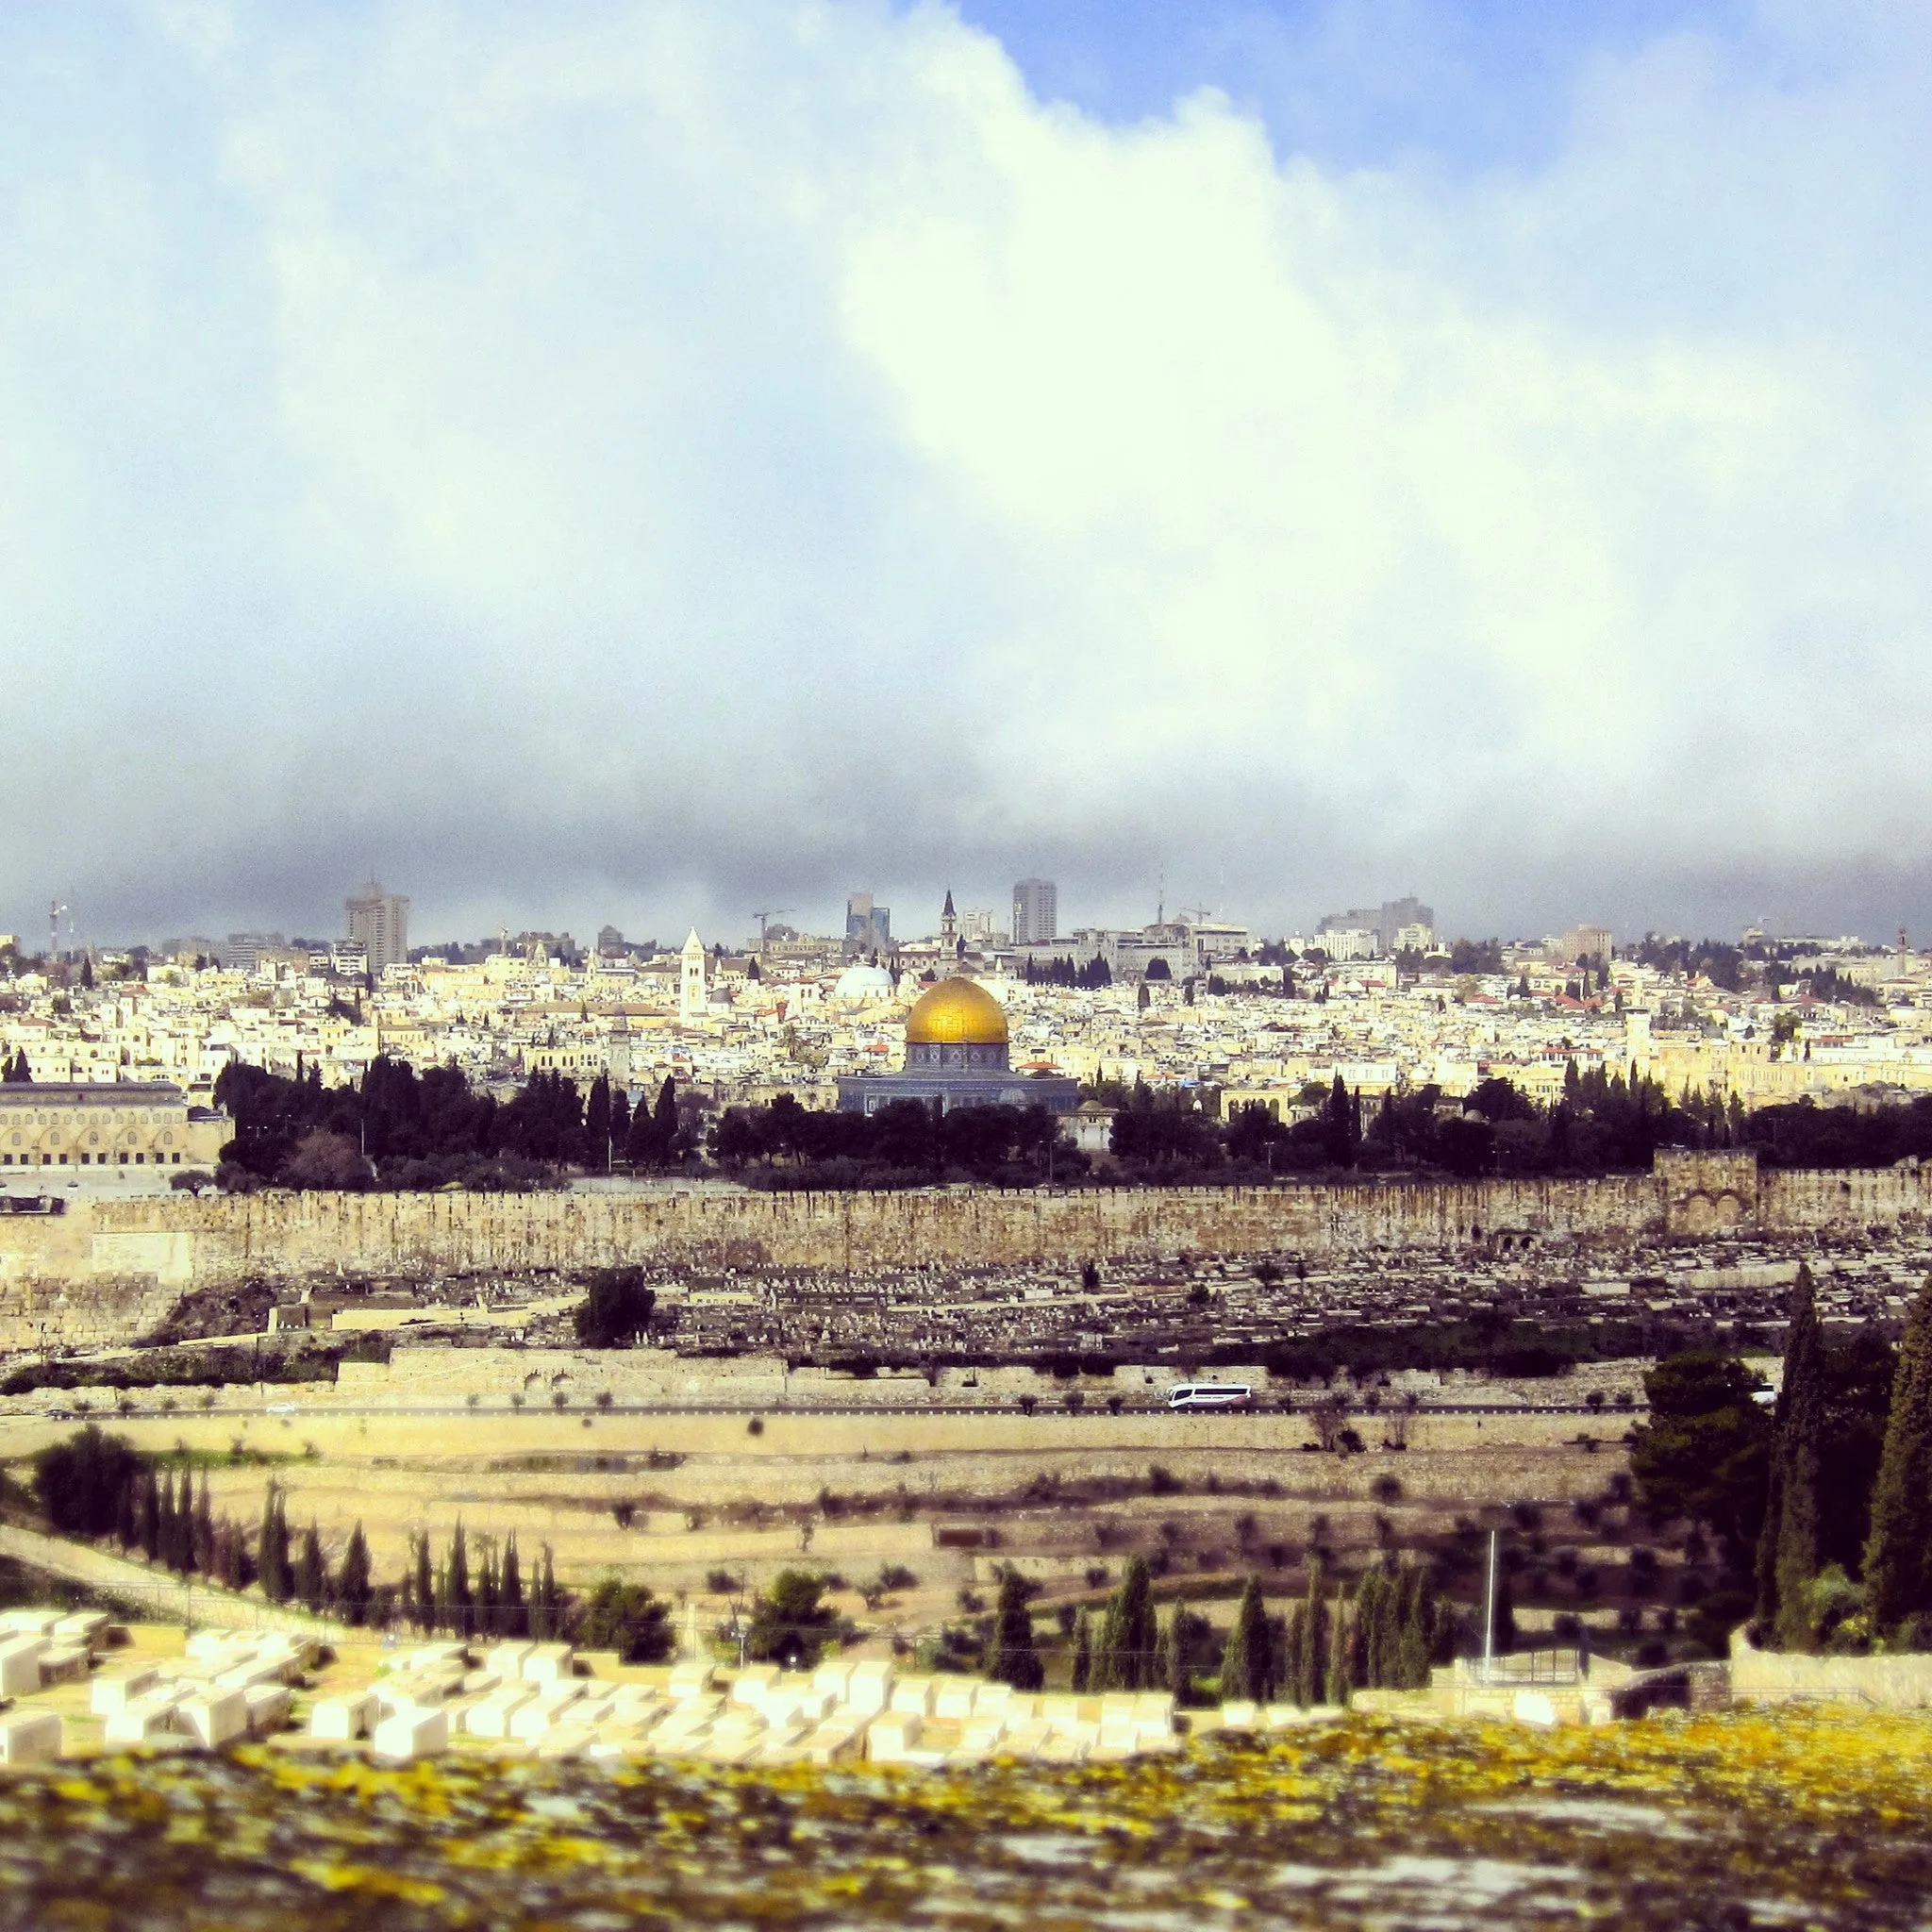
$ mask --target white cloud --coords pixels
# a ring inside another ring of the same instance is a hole
[[[1206,92],[1146,125],[1111,128],[1032,100],[999,47],[937,7],[581,3],[539,10],[398,4],[297,16],[175,5],[97,42],[15,24],[14,105],[42,104],[0,157],[0,623],[36,725],[0,780],[0,805],[33,833],[0,858],[0,906],[61,892],[142,921],[325,916],[341,884],[378,864],[443,918],[675,917],[692,896],[817,891],[1059,866],[1077,897],[1225,860],[1242,908],[1284,922],[1333,889],[1419,884],[1491,924],[1699,893],[1724,908],[1787,868],[1816,899],[1835,869],[1882,864],[1923,892],[1927,798],[1925,219],[1909,188],[1927,90],[1913,21],[1878,8],[1821,42],[1805,12],[1765,13],[1747,46],[1678,36],[1589,74],[1565,148],[1547,169],[1450,180],[1417,163],[1346,173],[1273,151],[1266,129]]]

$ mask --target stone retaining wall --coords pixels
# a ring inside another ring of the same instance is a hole
[[[1761,1651],[1752,1645],[1742,1627],[1732,1633],[1730,1659],[1730,1690],[1735,1701],[1755,1703],[1825,1702],[1913,1709],[1932,1707],[1932,1653],[1888,1656],[1818,1656]]]

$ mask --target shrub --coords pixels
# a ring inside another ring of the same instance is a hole
[[[1377,1502],[1384,1504],[1392,1504],[1401,1500],[1403,1493],[1403,1487],[1399,1478],[1391,1474],[1376,1478],[1372,1487],[1373,1495]]]
[[[34,1459],[34,1485],[42,1509],[55,1531],[67,1535],[104,1536],[115,1529],[122,1493],[144,1467],[143,1460],[125,1438],[105,1433],[91,1424],[64,1441],[42,1449]]]
[[[591,1348],[632,1347],[647,1328],[655,1305],[655,1291],[645,1286],[642,1269],[633,1266],[598,1269],[591,1274],[585,1298],[573,1317],[579,1344]]]
[[[761,1417],[755,1415],[749,1419],[747,1425],[747,1433],[754,1437],[761,1436],[764,1431],[765,1424]]]
[[[793,1670],[814,1667],[824,1646],[833,1636],[834,1613],[821,1602],[827,1583],[824,1575],[794,1570],[781,1571],[759,1600],[745,1639],[746,1656],[756,1661],[777,1661]]]
[[[612,1574],[600,1579],[584,1606],[578,1639],[587,1649],[613,1649],[622,1664],[658,1663],[671,1655],[675,1641],[669,1606],[642,1585],[626,1582]]]

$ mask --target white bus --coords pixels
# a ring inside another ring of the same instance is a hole
[[[1172,1386],[1167,1396],[1170,1409],[1193,1408],[1246,1408],[1253,1406],[1252,1385],[1234,1383],[1208,1382],[1182,1382]]]

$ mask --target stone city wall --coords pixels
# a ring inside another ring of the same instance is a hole
[[[262,1278],[294,1287],[343,1276],[409,1277],[579,1269],[635,1260],[706,1273],[763,1267],[857,1273],[924,1266],[1074,1266],[1083,1260],[1145,1260],[1181,1254],[1289,1253],[1310,1257],[1373,1248],[1400,1251],[1576,1239],[1624,1244],[1638,1239],[1895,1225],[1924,1215],[1932,1194],[1932,1169],[1759,1174],[1751,1155],[1662,1153],[1653,1173],[1594,1179],[1357,1184],[1256,1190],[1099,1190],[1055,1193],[947,1188],[902,1193],[779,1194],[714,1191],[625,1194],[293,1193],[94,1199],[74,1193],[61,1215],[0,1215],[0,1350],[47,1345],[50,1321],[67,1341],[132,1340],[180,1293]]]

